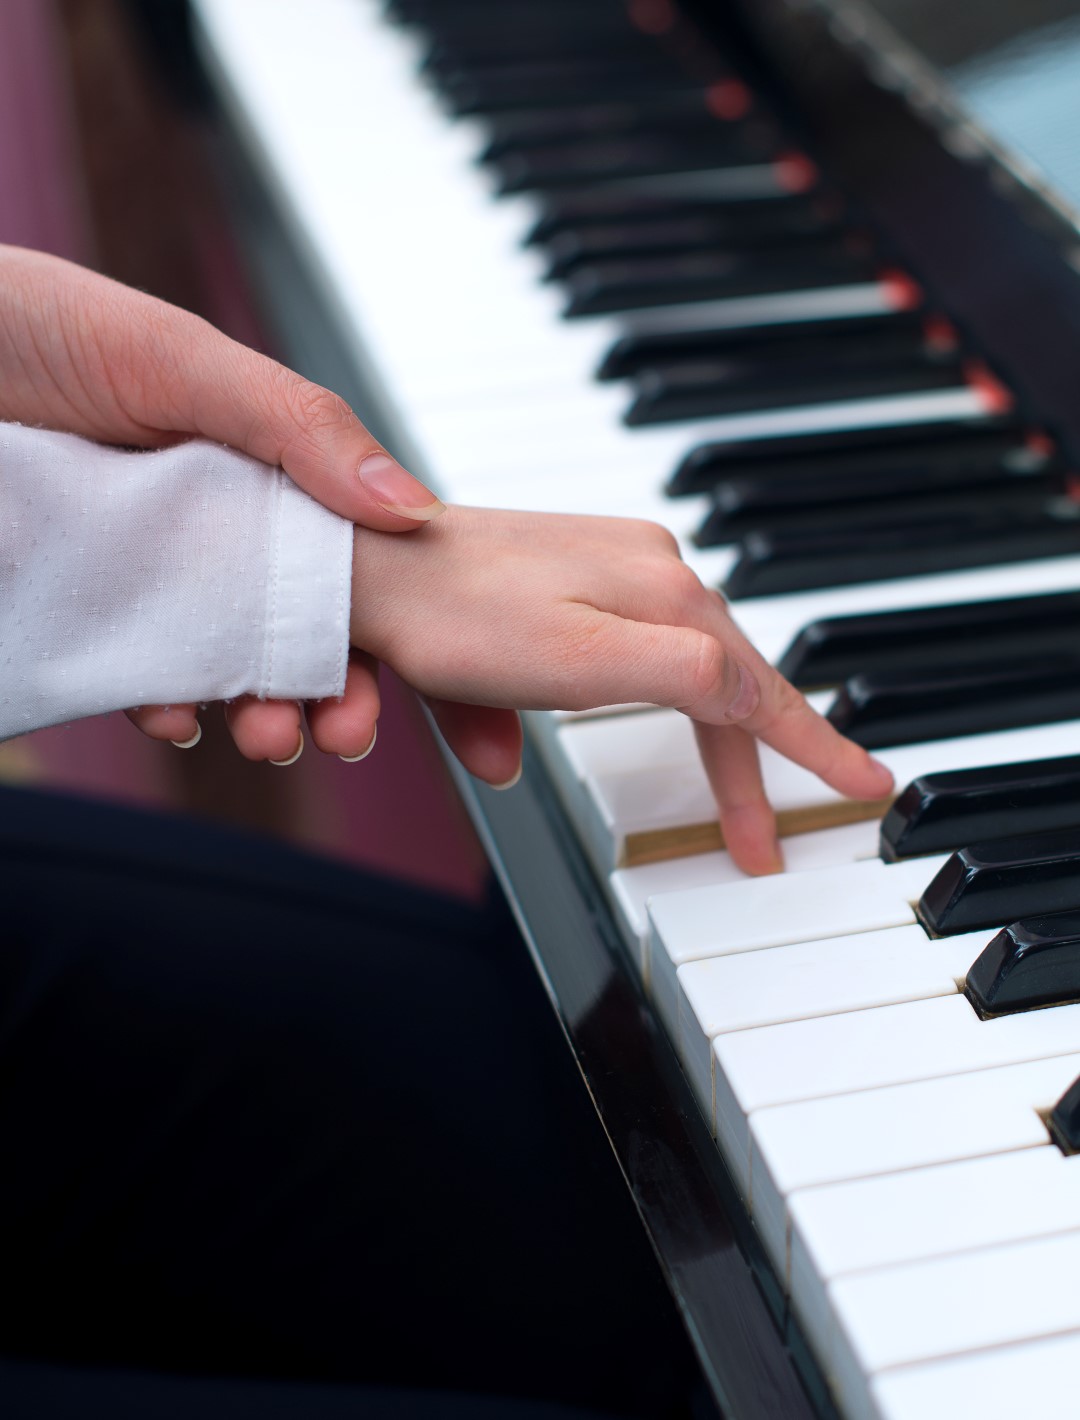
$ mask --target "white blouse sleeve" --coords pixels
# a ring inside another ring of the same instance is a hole
[[[352,527],[300,491],[283,473],[221,446],[197,441],[154,453],[109,449],[73,436],[0,423],[0,739],[64,721],[131,706],[226,700],[249,691],[263,697],[309,699],[342,694],[347,660],[351,581]]]

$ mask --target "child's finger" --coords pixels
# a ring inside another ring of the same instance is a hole
[[[263,701],[253,696],[243,696],[225,706],[226,723],[238,750],[247,759],[285,764],[293,762],[304,747],[300,725],[300,705],[293,701]]]
[[[146,706],[129,709],[125,713],[131,722],[144,734],[152,739],[171,742],[182,748],[192,748],[201,736],[196,706],[191,704],[167,706]]]
[[[366,757],[374,746],[381,703],[378,684],[378,662],[366,653],[353,651],[350,655],[342,697],[307,703],[306,709],[307,720],[313,741],[320,750],[351,761]]]

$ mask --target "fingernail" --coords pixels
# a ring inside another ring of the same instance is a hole
[[[268,760],[270,764],[280,767],[286,767],[296,762],[302,754],[304,747],[304,737],[302,732],[300,732],[299,741],[296,749],[290,757],[283,760]]]
[[[489,786],[496,791],[505,791],[514,787],[521,779],[523,770],[523,766],[519,763],[516,771],[512,777],[503,783],[493,785]]]
[[[421,482],[410,474],[387,454],[379,452],[368,455],[360,462],[358,475],[370,494],[383,509],[397,515],[420,521],[431,521],[445,512],[445,505]]]
[[[781,847],[778,839],[774,839],[771,853],[772,863],[768,873],[782,873],[785,869],[785,863]]]
[[[193,748],[200,742],[202,734],[201,725],[196,721],[196,728],[194,733],[188,740],[182,741],[170,741],[174,746],[179,749],[185,750]]]
[[[738,683],[736,693],[726,712],[730,719],[738,721],[747,718],[757,707],[760,697],[760,691],[756,678],[744,664],[738,663]]]
[[[371,753],[375,746],[377,735],[377,724],[367,747],[360,753],[354,756],[349,756],[339,755],[338,758],[347,763],[354,763],[364,760]]]

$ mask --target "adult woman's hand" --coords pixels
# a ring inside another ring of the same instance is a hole
[[[229,338],[196,316],[62,260],[23,249],[0,246],[0,420],[76,433],[106,444],[155,449],[196,435],[228,445],[284,470],[322,505],[356,523],[386,532],[406,532],[426,524],[444,511],[440,501],[388,455],[341,398]],[[363,752],[372,740],[379,702],[374,662],[357,656],[350,666],[343,701],[310,707],[308,720],[318,747],[350,758]],[[240,751],[254,759],[285,760],[294,754],[300,738],[300,706],[252,699],[229,707],[229,724]],[[199,732],[194,705],[135,709],[128,716],[151,737],[187,742]]]
[[[753,648],[732,623],[722,598],[706,589],[680,559],[672,536],[655,524],[614,518],[544,515],[456,507],[412,538],[398,539],[360,528],[355,532],[351,636],[354,644],[385,662],[438,706],[437,719],[454,705],[578,709],[636,701],[677,708],[693,719],[727,844],[737,863],[749,873],[773,872],[781,866],[773,813],[764,795],[756,745],[758,738],[851,798],[877,799],[888,793],[893,782],[887,769],[829,725]],[[511,777],[518,751],[506,743],[483,746],[477,755],[481,776],[494,782]]]

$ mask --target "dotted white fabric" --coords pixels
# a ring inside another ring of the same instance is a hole
[[[351,585],[352,527],[300,491],[283,473],[231,450],[200,441],[157,452],[122,452],[67,435],[0,423],[0,739],[76,718],[126,707],[229,699],[249,691],[264,697],[307,699],[342,694],[346,667]]]

